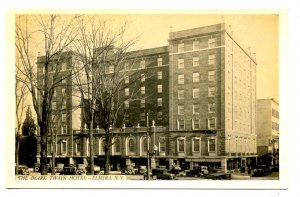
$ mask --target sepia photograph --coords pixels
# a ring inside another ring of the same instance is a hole
[[[10,23],[13,28],[14,57],[14,93],[15,133],[10,148],[15,152],[10,157],[10,180],[6,187],[37,188],[44,187],[57,188],[90,187],[83,182],[92,182],[92,188],[119,187],[147,187],[177,187],[181,183],[192,183],[187,187],[198,188],[247,188],[287,188],[281,181],[283,174],[281,148],[281,136],[279,116],[279,23],[281,15],[277,12],[230,13],[172,12],[149,12],[133,14],[129,12],[100,12],[46,12],[30,11],[10,13]],[[121,184],[108,185],[110,180]]]

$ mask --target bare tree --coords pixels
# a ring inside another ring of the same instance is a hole
[[[21,131],[22,120],[24,116],[24,110],[26,107],[25,103],[28,93],[28,89],[27,89],[25,84],[19,79],[23,76],[21,76],[20,66],[20,62],[18,57],[16,57],[16,69],[17,67],[15,74],[16,81],[15,84],[15,90],[16,118],[16,147],[15,151],[16,167],[16,174],[18,174],[19,168],[19,155],[20,139],[22,134]]]
[[[73,17],[68,20],[61,20],[61,17],[56,15],[44,15],[34,16],[20,15],[16,17],[15,36],[15,44],[17,57],[19,57],[22,77],[17,78],[26,86],[32,97],[32,103],[35,111],[40,134],[41,158],[41,174],[47,174],[47,140],[50,129],[50,122],[52,111],[52,101],[55,88],[61,85],[61,81],[71,75],[62,75],[61,70],[62,62],[64,53],[76,38],[73,23],[76,17]],[[44,53],[44,57],[39,57],[38,62],[39,65],[36,68],[36,60],[34,54],[38,53],[35,50],[37,38],[43,41],[42,49]]]
[[[105,132],[105,169],[104,173],[108,175],[110,168],[110,155],[112,144],[112,135],[111,128],[115,127],[120,110],[124,105],[124,100],[121,99],[120,92],[124,91],[129,84],[124,84],[125,77],[137,71],[126,71],[124,67],[126,60],[129,56],[128,50],[136,43],[137,39],[125,40],[125,34],[127,27],[126,23],[114,29],[105,21],[97,20],[94,16],[87,18],[83,18],[78,21],[79,33],[77,42],[74,43],[78,62],[74,69],[76,73],[75,85],[80,93],[82,100],[83,117],[84,121],[88,126],[89,135],[90,161],[90,173],[94,174],[94,153],[93,130],[99,125]],[[130,98],[140,89],[132,88]],[[132,79],[133,83],[142,75],[137,75],[137,79]],[[133,64],[131,63],[127,65],[128,69]],[[99,121],[95,122],[96,115]],[[76,72],[81,69],[83,72]]]

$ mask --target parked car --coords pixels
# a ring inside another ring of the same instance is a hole
[[[205,175],[209,173],[208,170],[207,166],[197,166],[199,167],[195,167],[191,170],[190,170],[186,173],[188,177],[189,176],[201,176]]]
[[[231,173],[219,172],[215,173],[213,173],[205,175],[204,179],[205,177],[205,179],[220,180],[231,180]]]
[[[27,166],[25,165],[19,165],[18,170],[18,174],[21,175],[29,175],[29,171]]]
[[[86,166],[85,164],[79,164],[77,165],[76,174],[79,175],[86,174],[87,173]]]
[[[58,163],[55,168],[55,172],[60,174],[60,172],[61,174],[64,168],[64,164],[62,163]]]
[[[139,174],[145,175],[147,173],[147,169],[146,166],[140,166],[139,170]]]
[[[265,176],[271,173],[270,169],[265,165],[258,165],[254,167],[253,170],[253,175],[251,176]]]
[[[155,175],[157,179],[160,180],[172,180],[176,179],[176,176],[168,171],[167,169],[163,168],[154,168],[156,169],[152,169],[152,174],[154,178]]]
[[[62,172],[61,173],[61,174],[66,175],[75,175],[76,173],[76,168],[74,164],[69,164],[65,165]]]
[[[138,173],[138,169],[133,167],[132,165],[126,165],[126,167],[125,167],[121,170],[121,174],[132,175],[137,174]]]
[[[179,174],[182,170],[180,166],[175,165],[173,166],[172,167],[170,171],[169,169],[169,173],[176,174],[174,175],[179,175]]]

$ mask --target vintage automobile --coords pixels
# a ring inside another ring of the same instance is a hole
[[[19,165],[18,170],[18,174],[21,175],[29,175],[29,171],[27,166],[25,165]]]
[[[204,176],[205,179],[220,180],[231,180],[231,173],[219,172],[214,173],[208,174]]]
[[[167,169],[163,168],[154,168],[156,169],[152,169],[152,176],[159,180],[172,180],[176,179],[176,176],[168,171]]]
[[[139,170],[139,174],[145,175],[147,173],[147,169],[146,166],[140,166]]]
[[[172,167],[170,171],[169,169],[169,173],[175,174],[176,176],[180,174],[182,170],[180,166],[176,165],[175,165],[173,166]]]
[[[68,164],[64,166],[63,171],[59,174],[68,175],[75,175],[76,173],[76,166],[73,164]]]
[[[127,165],[121,170],[121,174],[132,175],[137,174],[138,173],[138,169],[136,167],[135,169],[133,165]]]
[[[258,165],[254,167],[253,170],[253,175],[251,176],[265,176],[271,173],[270,169],[265,165]]]
[[[189,176],[197,176],[199,177],[205,175],[209,173],[208,170],[207,166],[196,166],[198,167],[194,167],[194,169],[187,171],[186,175]]]
[[[55,172],[57,173],[61,173],[62,172],[64,168],[64,164],[62,163],[58,163],[55,168]]]
[[[85,164],[77,164],[76,173],[76,175],[82,175],[87,173],[86,166]]]

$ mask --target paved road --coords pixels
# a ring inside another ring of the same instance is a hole
[[[266,176],[262,177],[252,177],[249,179],[254,180],[279,180],[279,172],[272,172],[272,173]]]

